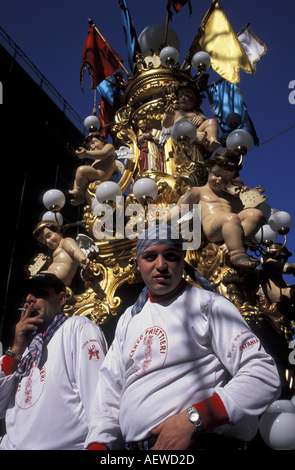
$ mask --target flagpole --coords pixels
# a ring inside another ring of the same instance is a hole
[[[94,29],[104,43],[115,58],[122,69],[123,69],[127,76],[128,77],[131,75],[117,56],[114,51],[110,46],[104,37],[97,28],[93,21],[92,20],[88,18],[89,23]]]
[[[167,10],[166,20],[166,24],[165,37],[165,44],[168,45],[168,41],[169,25],[169,14]]]
[[[187,55],[184,60],[183,65],[182,63],[181,69],[184,69],[185,65],[188,64],[191,59],[192,53],[192,51],[197,45],[204,33],[204,28],[212,12],[213,11],[218,0],[212,0],[212,1],[211,5],[201,23],[194,39],[190,47]]]

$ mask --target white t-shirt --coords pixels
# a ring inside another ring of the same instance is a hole
[[[40,369],[36,367],[32,368],[30,375],[19,381],[15,374],[6,376],[0,368],[0,416],[4,417],[6,411],[6,425],[7,433],[0,444],[0,449],[33,450],[56,450],[83,449],[90,419],[94,393],[97,383],[98,372],[107,351],[107,346],[103,333],[99,327],[87,318],[78,316],[67,319],[52,337],[47,347],[47,356],[42,355]]]
[[[190,406],[211,396],[216,392],[223,402],[231,423],[237,422],[244,414],[259,415],[277,396],[280,386],[277,370],[273,360],[265,351],[235,306],[224,297],[189,285],[175,297],[158,303],[147,302],[140,313],[132,317],[130,307],[119,320],[113,343],[100,370],[94,412],[90,426],[90,432],[85,444],[98,441],[112,449],[120,448],[123,442],[137,441],[147,438],[151,430],[167,418],[186,409]]]

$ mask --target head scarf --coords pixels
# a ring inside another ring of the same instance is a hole
[[[177,230],[168,225],[155,225],[150,227],[140,234],[138,238],[137,245],[137,251],[136,255],[138,259],[142,252],[151,246],[158,245],[168,244],[181,251],[183,250],[183,242],[179,233]]]
[[[155,225],[142,232],[137,241],[137,260],[144,250],[154,245],[165,244],[171,245],[177,249],[183,250],[182,240],[177,230],[167,225]],[[194,280],[206,290],[213,291],[212,287],[209,281],[202,276],[201,274],[186,263],[185,270],[189,269],[189,274]],[[140,312],[148,299],[148,288],[145,286],[131,310],[131,315],[134,316]]]

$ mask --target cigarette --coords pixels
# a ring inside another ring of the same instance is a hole
[[[26,311],[26,309],[24,308],[18,308],[19,311]]]

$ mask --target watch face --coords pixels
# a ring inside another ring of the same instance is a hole
[[[190,413],[190,420],[191,420],[195,422],[199,420],[199,413],[196,411],[194,411]]]
[[[201,432],[203,429],[203,425],[198,411],[192,407],[187,410],[188,412],[188,417],[190,422],[195,425],[199,432]]]

